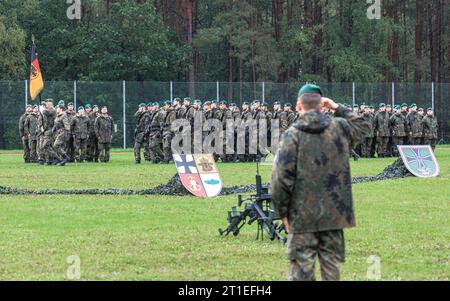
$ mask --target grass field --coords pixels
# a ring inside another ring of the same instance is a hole
[[[226,213],[236,202],[236,196],[199,199],[192,197],[136,196],[10,196],[1,195],[0,200],[0,280],[65,280],[69,264],[65,261],[69,255],[79,256],[81,263],[81,280],[285,280],[288,265],[281,246],[277,242],[255,241],[256,226],[245,227],[240,237],[219,237],[217,229],[226,225]],[[437,153],[441,166],[441,177],[434,179],[422,179],[412,178],[354,185],[354,191],[358,228],[346,231],[347,262],[342,266],[343,280],[366,280],[369,255],[380,256],[382,280],[450,280],[450,149],[440,148]],[[113,154],[111,164],[89,164],[52,167],[23,164],[19,153],[0,151],[0,186],[40,189],[49,188],[149,188],[166,182],[176,173],[173,165],[134,165],[133,153],[123,152]],[[218,164],[225,186],[254,183],[255,166],[252,164]],[[386,167],[394,159],[371,159],[352,163],[353,176],[375,175]],[[270,166],[262,166],[263,181],[270,181]]]

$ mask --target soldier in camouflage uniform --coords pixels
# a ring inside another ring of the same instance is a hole
[[[25,120],[24,125],[24,133],[27,138],[30,152],[29,161],[30,163],[34,163],[38,162],[37,151],[38,132],[39,128],[38,129],[39,124],[38,120],[40,112],[39,113],[39,108],[36,104],[33,108],[32,113],[28,114]]]
[[[294,122],[296,118],[296,114],[292,111],[292,104],[290,103],[286,103],[284,107],[284,115],[286,115],[282,118],[285,118],[287,122],[287,128],[289,128]]]
[[[233,130],[232,126],[234,125],[232,123],[233,119],[232,112],[227,107],[227,101],[221,101],[220,104],[219,109],[221,113],[220,114],[220,120],[222,124],[223,134],[223,152],[220,156],[222,162],[232,162],[234,157],[233,154],[227,154],[227,128],[227,123],[230,123],[231,127],[228,130],[231,131]]]
[[[23,147],[24,154],[23,157],[25,163],[29,163],[30,159],[30,154],[29,143],[28,138],[24,131],[24,124],[26,119],[29,114],[31,114],[33,110],[32,105],[27,105],[26,110],[26,112],[20,117],[19,122],[19,131]]]
[[[402,112],[400,106],[396,106],[394,109],[395,111],[391,117],[390,120],[390,127],[392,130],[393,150],[393,154],[398,157],[400,155],[399,154],[397,146],[399,145],[403,145],[405,144],[406,132],[406,118]]]
[[[274,111],[272,117],[274,120],[277,119],[279,124],[279,129],[280,133],[279,136],[281,139],[282,134],[288,129],[288,126],[287,115],[283,113],[283,111],[281,107],[281,103],[279,102],[275,102],[273,107]]]
[[[376,134],[377,144],[377,151],[378,157],[385,158],[383,157],[388,157],[388,144],[390,135],[390,126],[389,128],[390,120],[390,116],[386,110],[386,106],[384,103],[380,103],[379,108],[379,112],[375,116],[374,125],[374,129]]]
[[[355,227],[355,218],[353,206],[349,160],[350,154],[349,146],[356,144],[362,140],[369,127],[362,117],[326,98],[322,98],[320,88],[313,85],[306,85],[300,90],[299,99],[303,111],[298,120],[283,136],[273,169],[270,191],[277,214],[282,219],[288,233],[286,253],[290,263],[289,279],[296,281],[315,281],[315,261],[319,258],[322,280],[340,280],[340,263],[345,262],[345,249],[343,229]],[[325,115],[320,110],[321,106],[335,111],[335,118]]]
[[[134,155],[136,164],[141,164],[141,149],[144,145],[145,148],[148,143],[147,139],[148,137],[147,128],[150,123],[150,115],[147,109],[147,105],[144,103],[140,103],[138,111],[134,114],[137,119],[137,125],[134,132],[134,141],[135,139],[134,148]],[[150,154],[144,154],[145,160],[148,161],[150,160]]]
[[[427,114],[422,120],[423,128],[423,136],[424,142],[423,140],[424,145],[429,145],[431,146],[433,150],[435,150],[436,144],[438,137],[438,125],[437,118],[434,116],[433,109],[428,107]]]
[[[87,145],[89,137],[90,129],[90,120],[83,106],[78,107],[78,113],[75,118],[72,119],[71,124],[71,129],[75,148],[74,155],[75,162],[80,162],[78,163],[84,162],[87,158]]]
[[[87,161],[90,162],[98,162],[99,154],[97,137],[95,133],[95,122],[97,118],[99,115],[99,109],[97,105],[94,105],[91,112],[88,112],[88,116],[90,121],[90,130],[88,144],[87,157],[88,157]]]
[[[53,132],[54,122],[56,118],[57,114],[56,110],[53,106],[53,99],[47,99],[46,101],[45,108],[42,112],[43,120],[43,129],[44,133],[43,146],[44,150],[45,158],[47,165],[56,165],[59,161],[58,156],[55,151],[53,146],[54,144],[54,140],[55,136]]]
[[[369,130],[367,131],[362,144],[361,155],[365,158],[370,158],[371,156],[371,149],[373,144],[374,136],[374,116],[371,112],[371,111],[370,107],[365,107],[363,112],[362,117],[369,127]]]
[[[150,159],[152,163],[159,163],[163,160],[162,143],[162,125],[164,121],[165,114],[163,110],[159,110],[159,104],[154,101],[151,111],[151,116],[149,132],[149,139]],[[168,104],[170,106],[170,100]]]
[[[417,105],[413,103],[410,107],[410,110],[407,116],[407,121],[409,132],[409,142],[413,145],[421,145],[423,132],[422,122],[422,118],[418,112],[417,111]]]
[[[45,107],[45,101],[42,101],[41,105],[39,106],[38,119],[38,123],[37,128],[38,126],[37,139],[37,151],[38,163],[42,165],[44,165],[45,161],[44,140],[44,117],[42,113],[44,111]]]
[[[238,154],[239,162],[248,162],[250,158],[249,157],[249,149],[250,139],[249,128],[247,127],[243,128],[243,126],[238,127],[242,130],[237,130],[237,138],[238,140],[242,140],[242,136],[244,136],[243,138],[245,145],[245,153],[243,154]],[[252,113],[248,102],[243,102],[242,105],[242,109],[239,121],[240,123],[244,124],[248,121],[252,119]],[[237,147],[237,142],[236,145]]]
[[[70,136],[70,124],[68,116],[65,112],[64,102],[60,101],[57,107],[57,114],[56,118],[54,122],[53,130],[52,130],[55,136],[55,140],[53,146],[59,160],[60,165],[64,166],[70,159],[66,151],[67,147],[66,146],[68,140],[69,140],[68,136]]]
[[[172,141],[174,134],[171,129],[172,124],[177,120],[177,112],[180,110],[179,101],[178,99],[174,99],[172,107],[170,104],[170,101],[166,101],[165,103],[162,121],[162,132],[163,154],[163,164],[169,164],[173,160],[172,155]]]
[[[70,158],[69,162],[74,162],[75,158],[74,157],[75,149],[73,135],[69,135],[67,136],[66,147],[66,152]],[[69,122],[69,124],[71,124],[76,115],[76,110],[75,112],[74,104],[70,102],[68,105],[66,112],[67,117]]]
[[[101,114],[96,118],[94,126],[95,132],[97,138],[98,144],[99,158],[100,162],[108,163],[110,159],[110,152],[112,139],[114,132],[114,122],[112,117],[108,115],[108,109],[105,105],[101,110]]]

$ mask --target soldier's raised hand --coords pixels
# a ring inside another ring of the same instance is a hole
[[[322,97],[322,107],[327,108],[325,109],[329,109],[336,110],[339,106],[331,99],[326,97]]]

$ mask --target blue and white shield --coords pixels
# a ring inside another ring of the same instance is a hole
[[[408,170],[414,175],[421,178],[425,178],[436,177],[439,175],[440,169],[438,162],[431,147],[432,146],[419,145],[421,146],[398,146],[399,151],[401,155],[403,161]]]

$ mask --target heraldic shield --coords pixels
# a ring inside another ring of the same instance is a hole
[[[440,169],[438,161],[437,161],[431,146],[417,145],[419,146],[398,146],[399,151],[401,155],[403,161],[408,170],[414,175],[418,177],[425,178],[436,177],[439,175]]]
[[[214,197],[220,194],[222,187],[222,181],[221,179],[213,157],[211,154],[197,154],[192,155],[188,154],[177,155],[173,155],[178,174],[183,185],[189,192],[198,197]]]

